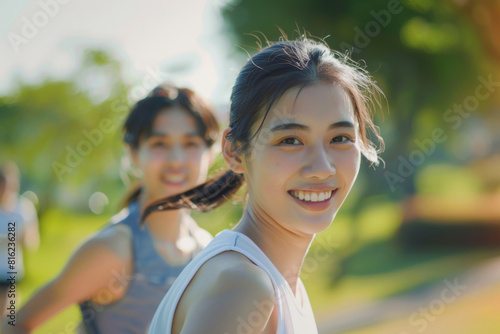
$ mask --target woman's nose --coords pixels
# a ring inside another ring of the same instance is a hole
[[[327,150],[323,145],[318,143],[318,144],[311,148],[311,152],[307,157],[307,162],[304,169],[303,173],[304,177],[309,178],[326,179],[336,174],[336,169],[334,165],[333,157],[329,154]]]
[[[185,158],[185,152],[183,148],[179,145],[173,145],[168,151],[167,158],[167,162],[172,163],[180,163],[184,162]]]

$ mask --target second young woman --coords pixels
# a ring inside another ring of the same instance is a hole
[[[168,86],[160,86],[153,90],[150,95],[136,104],[131,111],[124,126],[124,140],[141,185],[127,197],[127,208],[111,219],[112,223],[83,244],[75,253],[60,274],[42,289],[18,312],[16,326],[4,326],[5,333],[28,333],[67,306],[74,303],[80,304],[83,320],[83,331],[87,333],[142,334],[146,332],[157,306],[177,276],[191,259],[212,240],[211,234],[199,228],[186,209],[161,212],[149,216],[142,229],[139,224],[140,213],[146,204],[161,198],[183,192],[204,182],[211,162],[211,148],[218,135],[218,125],[210,107],[202,98],[190,90]]]

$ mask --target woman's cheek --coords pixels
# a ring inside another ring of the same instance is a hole
[[[283,171],[289,169],[294,165],[298,163],[298,155],[294,152],[289,152],[279,149],[272,149],[266,154],[265,161],[269,162],[269,168],[273,168],[275,170],[281,170]]]
[[[141,153],[141,160],[146,164],[150,163],[154,163],[163,158],[164,159],[166,153],[162,150],[158,149],[152,149],[148,150],[143,150]]]
[[[354,150],[350,152],[348,153],[350,153],[346,158],[344,170],[346,171],[346,175],[348,175],[351,186],[354,183],[360,168],[361,156],[360,151],[358,150]]]

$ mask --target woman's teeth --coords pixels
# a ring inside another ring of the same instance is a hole
[[[291,191],[291,194],[295,197],[301,200],[314,202],[318,202],[326,200],[330,198],[332,194],[332,191],[322,192],[313,192],[295,191]]]

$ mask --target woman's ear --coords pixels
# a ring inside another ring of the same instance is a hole
[[[127,167],[127,174],[134,177],[134,178],[141,179],[143,175],[142,176],[142,171],[140,167],[139,154],[138,149],[131,146],[131,145],[127,144],[124,146],[125,152],[123,163],[124,161]]]
[[[233,129],[229,127],[224,129],[222,137],[222,153],[226,162],[229,167],[233,172],[242,174],[244,171],[242,159],[241,159],[239,154],[235,148],[235,146],[230,140],[226,139],[227,134]]]
[[[126,154],[130,157],[130,162],[132,163],[132,167],[137,168],[139,165],[138,149],[134,148],[130,145],[125,145]]]

